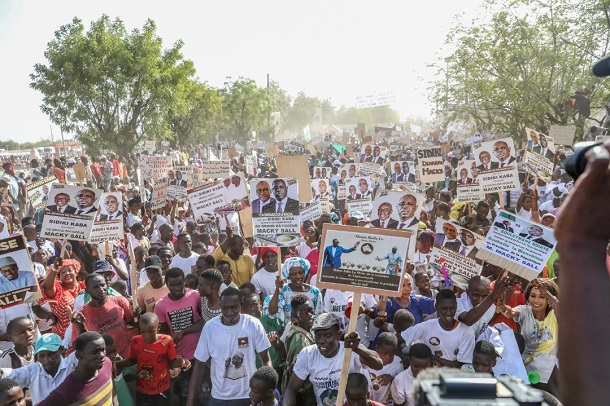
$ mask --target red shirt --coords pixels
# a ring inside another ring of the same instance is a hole
[[[145,342],[141,335],[137,335],[131,339],[129,358],[136,360],[138,373],[143,370],[147,370],[152,376],[152,380],[142,379],[137,379],[136,390],[139,392],[150,395],[155,395],[170,389],[169,361],[175,359],[177,355],[173,339],[169,335],[159,334],[155,342],[150,344]]]
[[[516,284],[515,288],[509,299],[507,305],[513,308],[519,305],[526,305],[525,295]],[[517,324],[512,318],[509,318],[504,315],[500,313],[490,324],[490,326],[501,323],[504,323],[516,332],[520,332],[519,331]],[[492,292],[494,287],[495,282],[491,282],[490,285]]]
[[[88,331],[95,331],[103,335],[109,335],[114,339],[118,354],[125,359],[129,353],[130,337],[129,339],[126,322],[130,322],[133,318],[133,313],[128,300],[121,296],[107,296],[106,301],[103,306],[99,307],[92,306],[90,301],[79,310],[85,317],[85,325]],[[74,341],[78,335],[78,329],[74,328],[75,337],[73,337]]]

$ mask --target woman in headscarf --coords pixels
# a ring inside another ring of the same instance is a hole
[[[85,286],[84,281],[77,281],[77,275],[80,271],[81,267],[78,261],[71,259],[56,259],[47,271],[47,275],[42,286],[42,291],[43,297],[37,302],[41,305],[47,302],[50,304],[52,313],[56,316],[56,321],[52,328],[52,332],[63,338],[66,331],[70,323],[71,314],[76,296],[83,290]]]
[[[282,275],[283,279],[278,276],[276,280],[276,289],[273,296],[266,298],[263,308],[264,312],[272,316],[279,317],[282,322],[286,325],[291,321],[291,299],[298,294],[302,294],[308,297],[313,304],[314,312],[316,316],[323,312],[323,300],[320,290],[315,287],[305,283],[309,274],[310,264],[307,260],[297,257],[291,257],[286,260],[282,267]],[[286,284],[284,280],[290,281]]]

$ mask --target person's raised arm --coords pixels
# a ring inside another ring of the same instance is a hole
[[[578,179],[561,208],[555,229],[555,235],[558,241],[558,250],[562,261],[561,286],[569,287],[561,292],[562,300],[566,305],[562,307],[559,322],[559,335],[570,339],[559,340],[559,353],[565,355],[561,358],[560,379],[562,390],[562,401],[566,404],[604,404],[610,396],[610,386],[607,382],[607,378],[610,374],[610,363],[603,361],[610,359],[610,320],[607,310],[610,303],[610,279],[606,264],[607,256],[606,252],[610,234],[610,211],[607,206],[610,201],[610,143],[606,142],[603,147],[598,145],[587,152],[588,163],[584,172]]]
[[[232,227],[228,224],[228,220],[227,222],[227,226],[225,231],[227,235],[227,238],[220,244],[220,248],[225,255],[228,251],[228,247],[232,238],[234,234],[233,233]]]
[[[357,332],[351,332],[353,333],[346,334],[344,338],[344,344],[346,349],[351,348],[353,352],[360,356],[362,364],[375,370],[381,370],[383,367],[383,362],[377,352],[368,349],[362,345],[360,345],[360,340],[359,336]]]
[[[468,326],[472,326],[479,321],[491,306],[499,298],[504,294],[505,290],[509,284],[510,280],[508,276],[499,276],[495,283],[494,290],[480,303],[469,310],[458,315],[458,320]]]
[[[275,315],[278,313],[279,309],[279,296],[283,287],[284,283],[280,276],[276,276],[276,283],[275,281],[276,288],[274,293],[270,300],[269,305],[269,314],[271,315]]]
[[[43,283],[43,289],[46,295],[50,299],[54,299],[56,295],[55,282],[57,279],[57,275],[62,265],[62,258],[56,258],[53,262],[49,269],[49,272],[46,277]]]

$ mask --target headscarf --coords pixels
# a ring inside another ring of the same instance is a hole
[[[3,164],[2,168],[3,168],[5,172],[14,177],[16,177],[13,166],[13,164],[9,162],[7,162]]]
[[[305,280],[309,273],[310,267],[310,263],[308,260],[298,257],[292,257],[287,259],[282,266],[282,277],[287,280],[289,280],[289,276],[291,268],[299,267],[303,268]]]
[[[262,260],[267,252],[274,252],[277,256],[277,247],[262,247],[259,254],[261,259]]]
[[[62,263],[62,268],[66,266],[67,266],[73,269],[76,274],[78,274],[80,271],[81,267],[80,263],[76,260],[72,259],[64,259]]]

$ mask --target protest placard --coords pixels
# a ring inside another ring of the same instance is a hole
[[[555,238],[553,230],[502,210],[497,215],[476,257],[503,268],[530,281],[538,277],[552,253],[557,242]]]
[[[326,179],[330,178],[331,172],[332,167],[327,167],[315,166],[313,169],[312,177],[310,178],[315,179]]]
[[[565,126],[551,125],[549,136],[553,138],[555,145],[561,145],[572,146],[574,139],[576,130],[576,126]]]
[[[93,226],[91,230],[90,236],[88,242],[93,243],[99,244],[107,241],[114,240],[119,240],[123,238],[124,234],[124,227],[123,218],[118,218],[118,219],[98,221],[95,221]]]
[[[351,163],[347,164],[342,164],[339,168],[339,183],[345,182],[357,176],[358,176],[358,168],[359,164],[355,163]]]
[[[140,171],[142,178],[147,179],[153,179],[162,178],[167,176],[167,171],[173,167],[171,157],[167,156],[140,156],[138,163],[138,167]]]
[[[541,178],[546,182],[550,182],[553,172],[554,166],[554,162],[553,162],[541,155],[527,150],[526,149],[523,161],[524,166],[527,171]]]
[[[418,208],[422,205],[424,198],[422,194],[409,193],[398,191],[379,190],[376,194],[373,202],[371,214],[371,226],[378,228],[398,229],[401,230],[411,229],[416,232],[419,221],[418,216],[419,215]]]
[[[293,178],[278,178],[273,180],[267,179],[255,179],[250,182],[250,191],[252,196],[257,196],[252,201],[252,220],[255,245],[260,246],[293,246],[298,245],[300,238],[300,221],[299,216],[300,210],[298,182]]]
[[[423,148],[417,149],[417,156],[420,173],[420,181],[424,183],[443,181],[445,180],[444,162],[441,147]]]
[[[457,196],[458,202],[476,202],[484,200],[485,196],[479,183],[478,170],[476,166],[475,160],[461,160],[456,169],[457,175]]]
[[[40,298],[41,294],[39,286],[30,257],[25,239],[23,235],[19,234],[6,238],[0,240],[0,309],[4,309],[18,304],[32,302]]]
[[[298,195],[301,200],[301,203],[307,203],[312,199],[308,198],[311,194],[310,187],[310,178],[309,167],[306,155],[302,155],[300,156],[278,156],[276,159],[277,173],[279,178],[292,178],[296,179],[299,187]]]
[[[248,206],[247,199],[245,191],[237,192],[231,196],[227,196],[227,190],[232,187],[231,178],[225,178],[224,182],[219,181],[206,183],[195,188],[188,190],[188,199],[190,203],[196,219],[201,219],[205,221],[212,219],[218,216],[223,217],[234,212],[239,211]],[[238,195],[243,195],[242,199],[232,199]]]
[[[34,210],[38,210],[43,208],[48,204],[49,193],[51,189],[53,184],[58,183],[56,176],[52,175],[31,183],[26,186],[26,191],[27,197]]]
[[[201,171],[204,179],[208,179],[223,178],[230,176],[230,160],[218,160],[216,161],[204,161],[201,165]]]
[[[433,280],[444,280],[442,266],[444,265],[448,277],[451,283],[463,289],[467,287],[468,282],[472,277],[481,273],[482,267],[482,262],[475,257],[483,242],[483,237],[450,221],[445,221],[437,218],[436,233],[433,248],[431,252],[430,265],[436,272],[433,276]]]
[[[187,189],[192,186],[192,180],[193,172],[185,167],[177,167],[172,169],[168,170],[167,177],[168,184],[167,189],[167,200],[186,201],[187,197]]]
[[[389,180],[390,180],[392,184],[399,183],[415,183],[415,162],[411,161],[392,161],[390,164]]]
[[[314,221],[320,218],[322,214],[322,205],[321,201],[316,201],[307,205],[307,208],[301,209],[300,214],[300,218],[301,224],[306,221]]]
[[[400,293],[409,245],[415,244],[414,234],[409,231],[403,231],[324,224],[320,246],[322,254],[319,261],[317,286],[321,288],[336,289],[344,291],[359,292],[384,295]]]
[[[555,146],[553,138],[528,128],[526,128],[527,139],[527,143],[524,160],[523,161],[526,169],[547,182],[551,181],[555,158]]]
[[[123,213],[124,209],[122,193],[120,192],[106,192],[101,195],[100,203],[100,209],[97,214],[97,220],[102,221],[106,221],[110,220],[119,219],[122,224],[123,218]]]
[[[100,198],[102,194],[102,190],[85,187],[61,184],[54,184],[49,193],[49,201],[55,202],[55,204],[47,205],[45,209],[40,236],[48,238],[68,239],[82,241],[87,241],[91,231],[100,203]]]
[[[359,159],[359,163],[370,163],[379,165],[383,165],[385,157],[388,151],[385,148],[383,152],[381,146],[368,143],[361,145],[361,151]]]
[[[154,152],[156,149],[156,142],[154,141],[145,141],[144,148],[144,149],[150,153]]]
[[[311,201],[315,201],[323,199],[329,199],[332,197],[330,183],[328,179],[311,179],[311,197],[312,195]]]
[[[512,138],[505,138],[503,139],[488,141],[473,145],[473,150],[475,157],[475,162],[480,185],[483,193],[494,193],[519,188],[520,186],[516,159],[514,155],[515,150]]]
[[[347,194],[346,199],[347,197],[348,202],[353,200],[372,199],[372,186],[373,186],[371,178],[367,176],[358,176],[350,179],[346,184]]]
[[[68,184],[76,184],[78,181],[76,175],[76,174],[73,168],[66,168],[64,173],[65,181]]]
[[[87,182],[87,173],[83,162],[78,162],[71,167],[74,171],[76,178],[77,181]]]
[[[165,207],[167,203],[167,196],[168,180],[166,177],[152,180],[153,182],[153,189],[150,204],[150,209],[155,210]]]
[[[376,163],[370,163],[364,162],[366,163],[362,163],[358,164],[358,176],[377,176],[382,168],[382,166]]]
[[[371,212],[373,208],[373,204],[372,200],[368,199],[363,199],[359,200],[347,200],[347,209],[348,213],[353,213],[357,211],[362,213],[366,217],[370,216]]]

